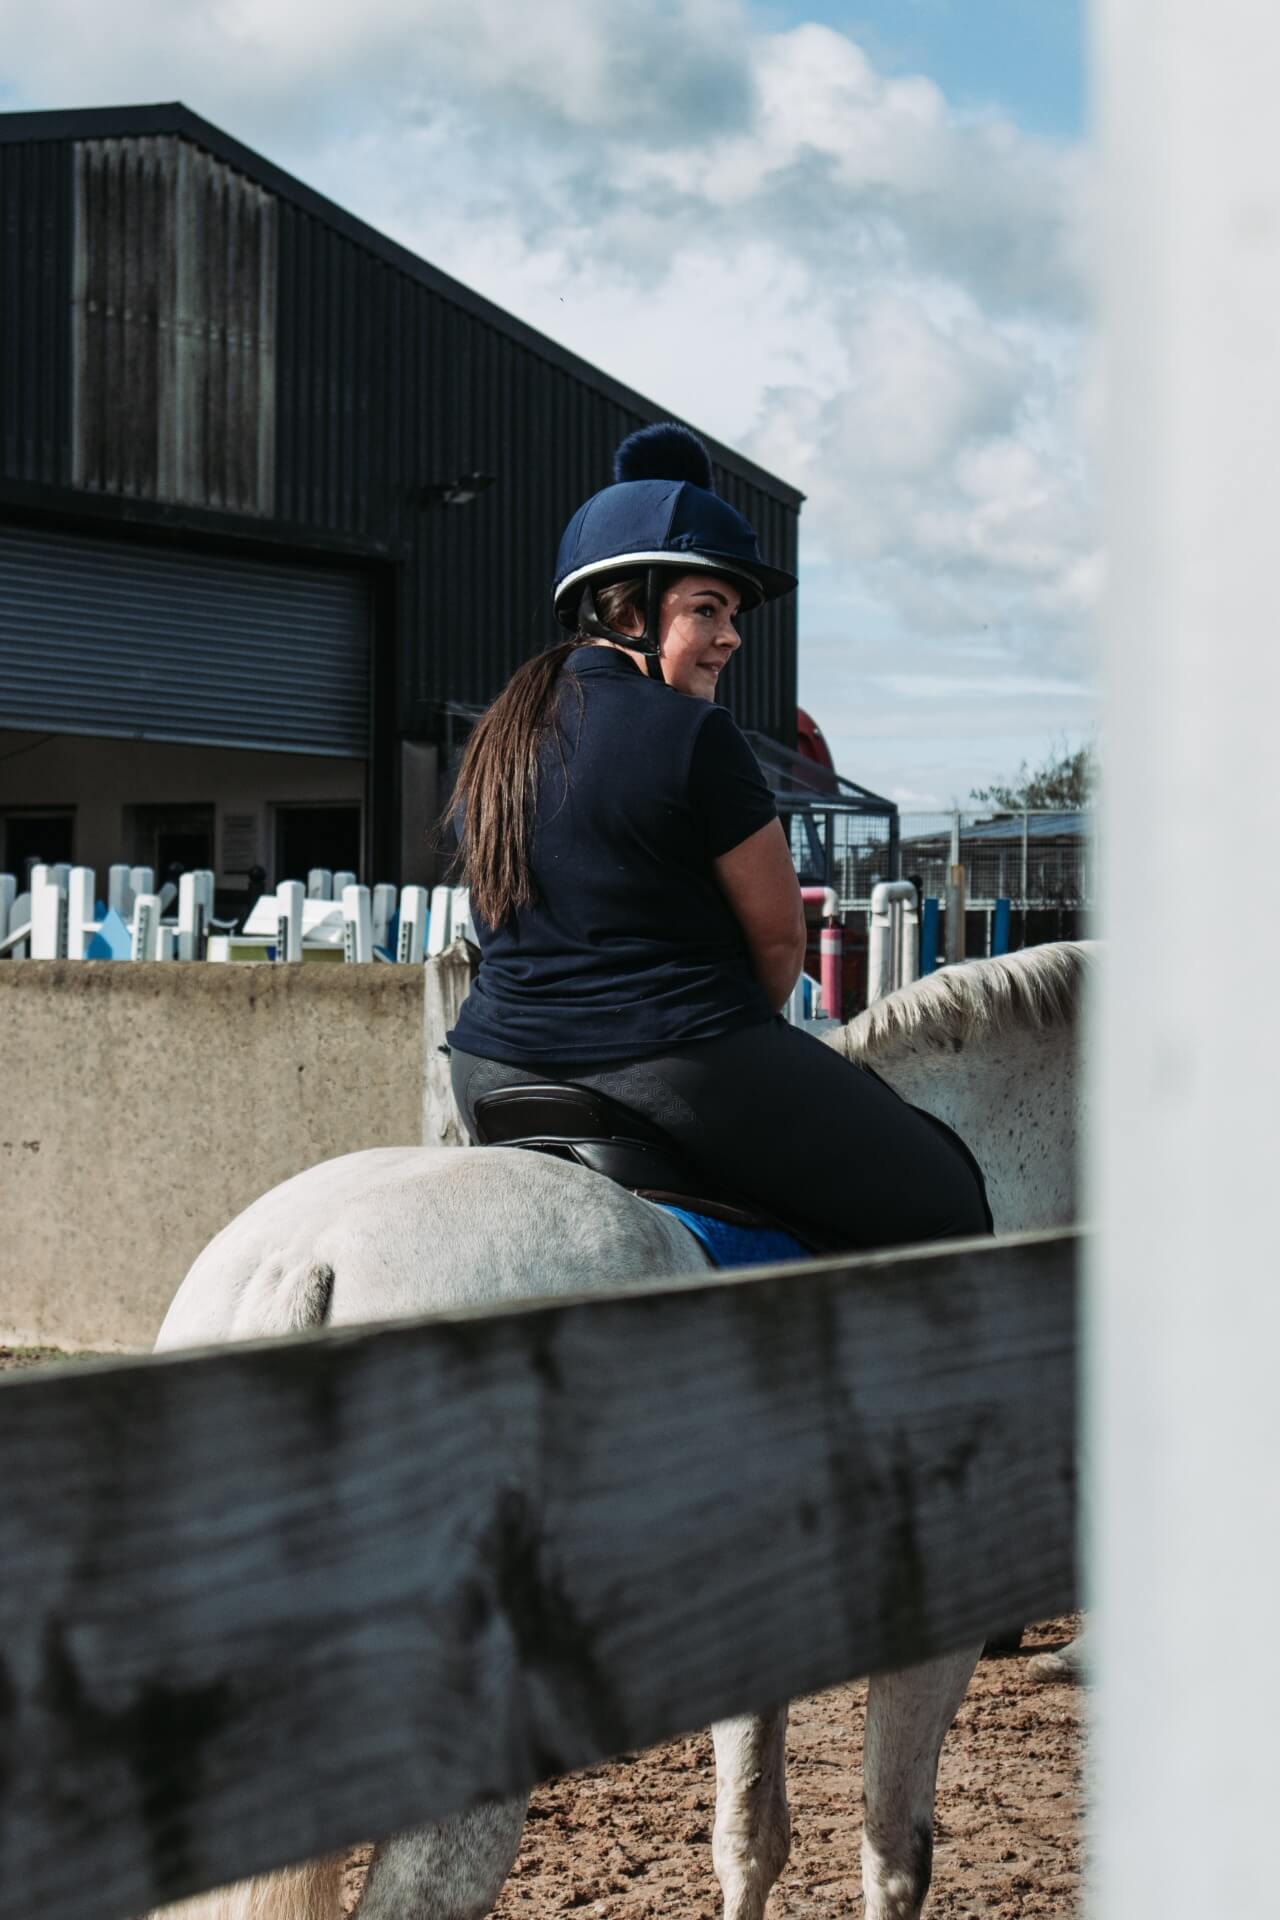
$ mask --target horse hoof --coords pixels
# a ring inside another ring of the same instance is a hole
[[[1059,1653],[1045,1652],[1034,1656],[1027,1661],[1025,1670],[1028,1678],[1037,1684],[1075,1684],[1083,1678],[1079,1663],[1063,1658]]]

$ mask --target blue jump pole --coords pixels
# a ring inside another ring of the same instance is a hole
[[[921,923],[921,948],[920,971],[923,976],[936,970],[938,962],[940,903],[936,897],[927,897],[923,903]]]
[[[995,903],[992,928],[991,955],[1003,955],[1009,952],[1011,921],[1011,900],[1007,898],[998,898]]]

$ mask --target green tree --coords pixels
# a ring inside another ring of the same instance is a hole
[[[1000,811],[1017,812],[1026,809],[1051,809],[1074,810],[1088,807],[1096,796],[1099,774],[1099,759],[1096,743],[1090,740],[1073,749],[1064,738],[1051,752],[1051,757],[1033,770],[1024,759],[1014,782],[971,790],[970,799]]]

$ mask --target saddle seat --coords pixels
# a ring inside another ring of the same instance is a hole
[[[810,1227],[779,1219],[741,1196],[713,1183],[684,1159],[675,1143],[658,1126],[601,1092],[580,1087],[548,1082],[500,1088],[479,1096],[473,1105],[478,1144],[510,1146],[546,1153],[602,1174],[646,1200],[738,1227],[787,1234],[811,1250],[823,1251]]]

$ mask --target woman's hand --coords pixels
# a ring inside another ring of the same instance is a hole
[[[785,1004],[801,972],[808,940],[799,883],[781,823],[776,818],[713,862],[714,875],[743,931],[754,970],[775,1012]]]

